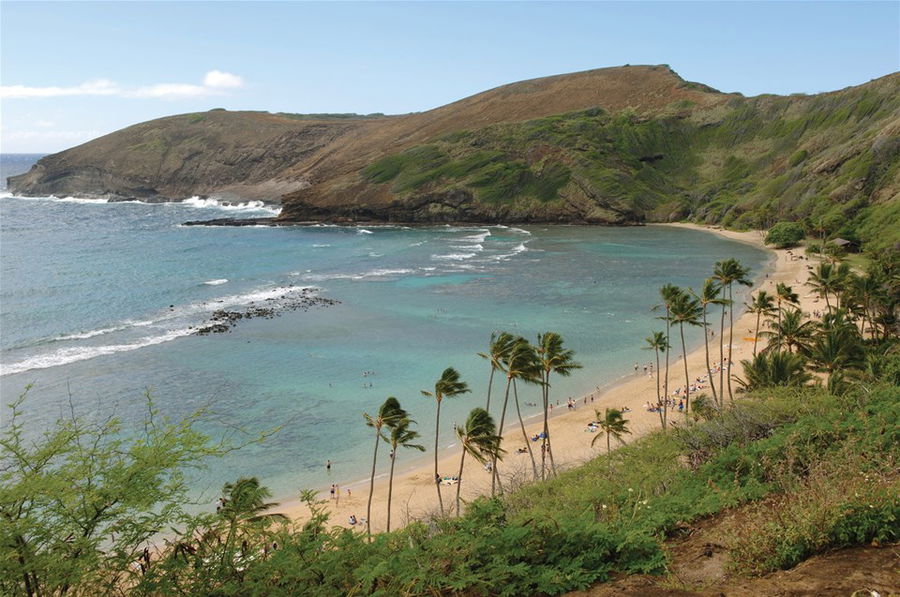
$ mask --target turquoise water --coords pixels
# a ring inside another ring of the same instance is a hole
[[[547,329],[561,332],[585,369],[554,384],[554,395],[564,400],[632,373],[632,363],[649,361],[641,340],[661,325],[652,309],[662,283],[698,286],[717,260],[735,256],[759,274],[768,258],[763,251],[705,233],[660,227],[622,229],[568,226],[488,227],[372,227],[212,228],[179,226],[182,221],[228,215],[267,215],[266,210],[250,206],[227,209],[196,202],[190,205],[88,202],[62,199],[22,199],[6,195],[0,198],[0,364],[0,397],[6,405],[33,382],[26,406],[29,427],[37,430],[68,408],[69,394],[80,413],[98,417],[113,411],[127,421],[139,420],[144,411],[143,393],[149,388],[162,412],[175,418],[207,405],[215,414],[205,427],[216,436],[236,426],[252,433],[281,426],[281,431],[261,445],[248,447],[213,463],[195,485],[209,492],[240,475],[257,475],[280,496],[296,495],[299,488],[350,482],[365,476],[370,440],[361,413],[374,411],[387,395],[394,395],[411,411],[425,437],[432,435],[434,403],[420,396],[448,365],[458,368],[474,392],[446,403],[442,413],[442,444],[452,444],[451,425],[483,400],[489,369],[475,353],[485,350],[492,330],[508,330],[531,338]],[[281,304],[301,287],[313,287],[318,295],[341,301],[335,306],[285,312],[278,318],[241,321],[230,333],[197,336],[190,333],[218,308]],[[537,391],[526,389],[522,401],[537,401]],[[323,469],[326,458],[335,463],[330,475]]]

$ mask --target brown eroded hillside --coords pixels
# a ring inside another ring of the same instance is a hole
[[[379,158],[448,133],[597,107],[613,112],[629,107],[640,113],[657,113],[673,102],[682,100],[705,106],[723,101],[725,97],[701,85],[686,83],[666,66],[625,66],[536,79],[505,85],[426,112],[401,116],[359,119],[299,119],[266,113],[217,111],[173,116],[138,124],[42,159],[32,172],[10,179],[10,187],[17,193],[34,195],[45,194],[105,195],[122,198],[181,199],[194,195],[277,200],[283,195],[298,190],[297,198],[325,205],[358,200],[359,170]],[[382,189],[367,189],[365,201],[390,201],[390,194]]]

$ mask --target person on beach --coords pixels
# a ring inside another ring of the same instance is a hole
[[[336,487],[335,484],[332,484],[330,490],[330,497],[333,501],[335,498]]]
[[[351,514],[348,521],[351,526],[355,526],[358,522],[356,517],[355,514]]]
[[[332,464],[329,458],[326,463],[326,470],[330,472]]]

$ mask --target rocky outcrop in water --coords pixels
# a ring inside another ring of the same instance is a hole
[[[303,288],[295,292],[279,298],[269,298],[265,300],[265,306],[251,305],[241,310],[228,310],[224,309],[216,310],[205,324],[195,329],[194,335],[205,335],[230,332],[232,328],[242,321],[257,318],[271,319],[277,317],[286,312],[300,310],[305,311],[319,307],[327,307],[340,304],[339,300],[318,296],[314,289]]]

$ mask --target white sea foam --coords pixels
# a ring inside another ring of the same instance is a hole
[[[411,243],[409,246],[411,247],[420,246],[424,244],[428,241],[419,241],[421,242]]]
[[[324,248],[331,247],[331,245],[329,244],[313,244],[312,247],[315,248]]]
[[[376,269],[351,277],[356,280],[374,277],[381,277],[402,275],[414,273],[413,269]]]
[[[3,365],[0,375],[9,375],[35,369],[41,369],[64,365],[97,357],[116,353],[130,351],[167,342],[194,333],[192,329],[184,328],[167,332],[160,335],[142,338],[132,343],[85,347],[80,346],[63,348],[49,354],[40,355],[28,358],[20,362]]]
[[[483,244],[475,244],[473,245],[450,245],[450,248],[462,250],[467,251],[473,251],[480,252],[484,250]]]
[[[300,276],[304,281],[319,282],[344,279],[355,280],[363,280],[371,278],[378,278],[392,276],[397,276],[415,273],[414,269],[375,269],[360,273],[354,274],[344,273],[316,274],[308,273]]]
[[[477,253],[453,253],[441,255],[435,254],[431,255],[432,260],[440,260],[459,261],[467,259],[474,257]]]
[[[510,253],[495,255],[490,258],[500,261],[505,261],[514,256],[529,250],[525,245],[525,242],[519,244],[512,249]]]
[[[357,230],[357,234],[373,234],[373,232],[364,228],[360,228]]]
[[[119,324],[105,328],[63,335],[51,339],[51,341],[66,341],[87,339],[136,327],[145,327],[153,324],[153,321],[137,321],[127,320]]]
[[[515,232],[526,235],[531,235],[531,232],[528,231],[523,229],[517,228],[509,228],[510,231]]]
[[[203,282],[204,285],[215,286],[224,284],[228,282],[230,280],[226,279],[214,279]]]
[[[491,236],[491,233],[488,229],[478,234],[470,235],[461,237],[458,241],[466,241],[478,243],[482,243],[489,236]]]
[[[215,208],[230,211],[266,211],[275,214],[280,213],[280,208],[274,206],[268,205],[261,201],[254,201],[240,202],[236,203],[207,198],[205,199],[195,196],[182,201],[181,204],[191,207],[200,208]]]

